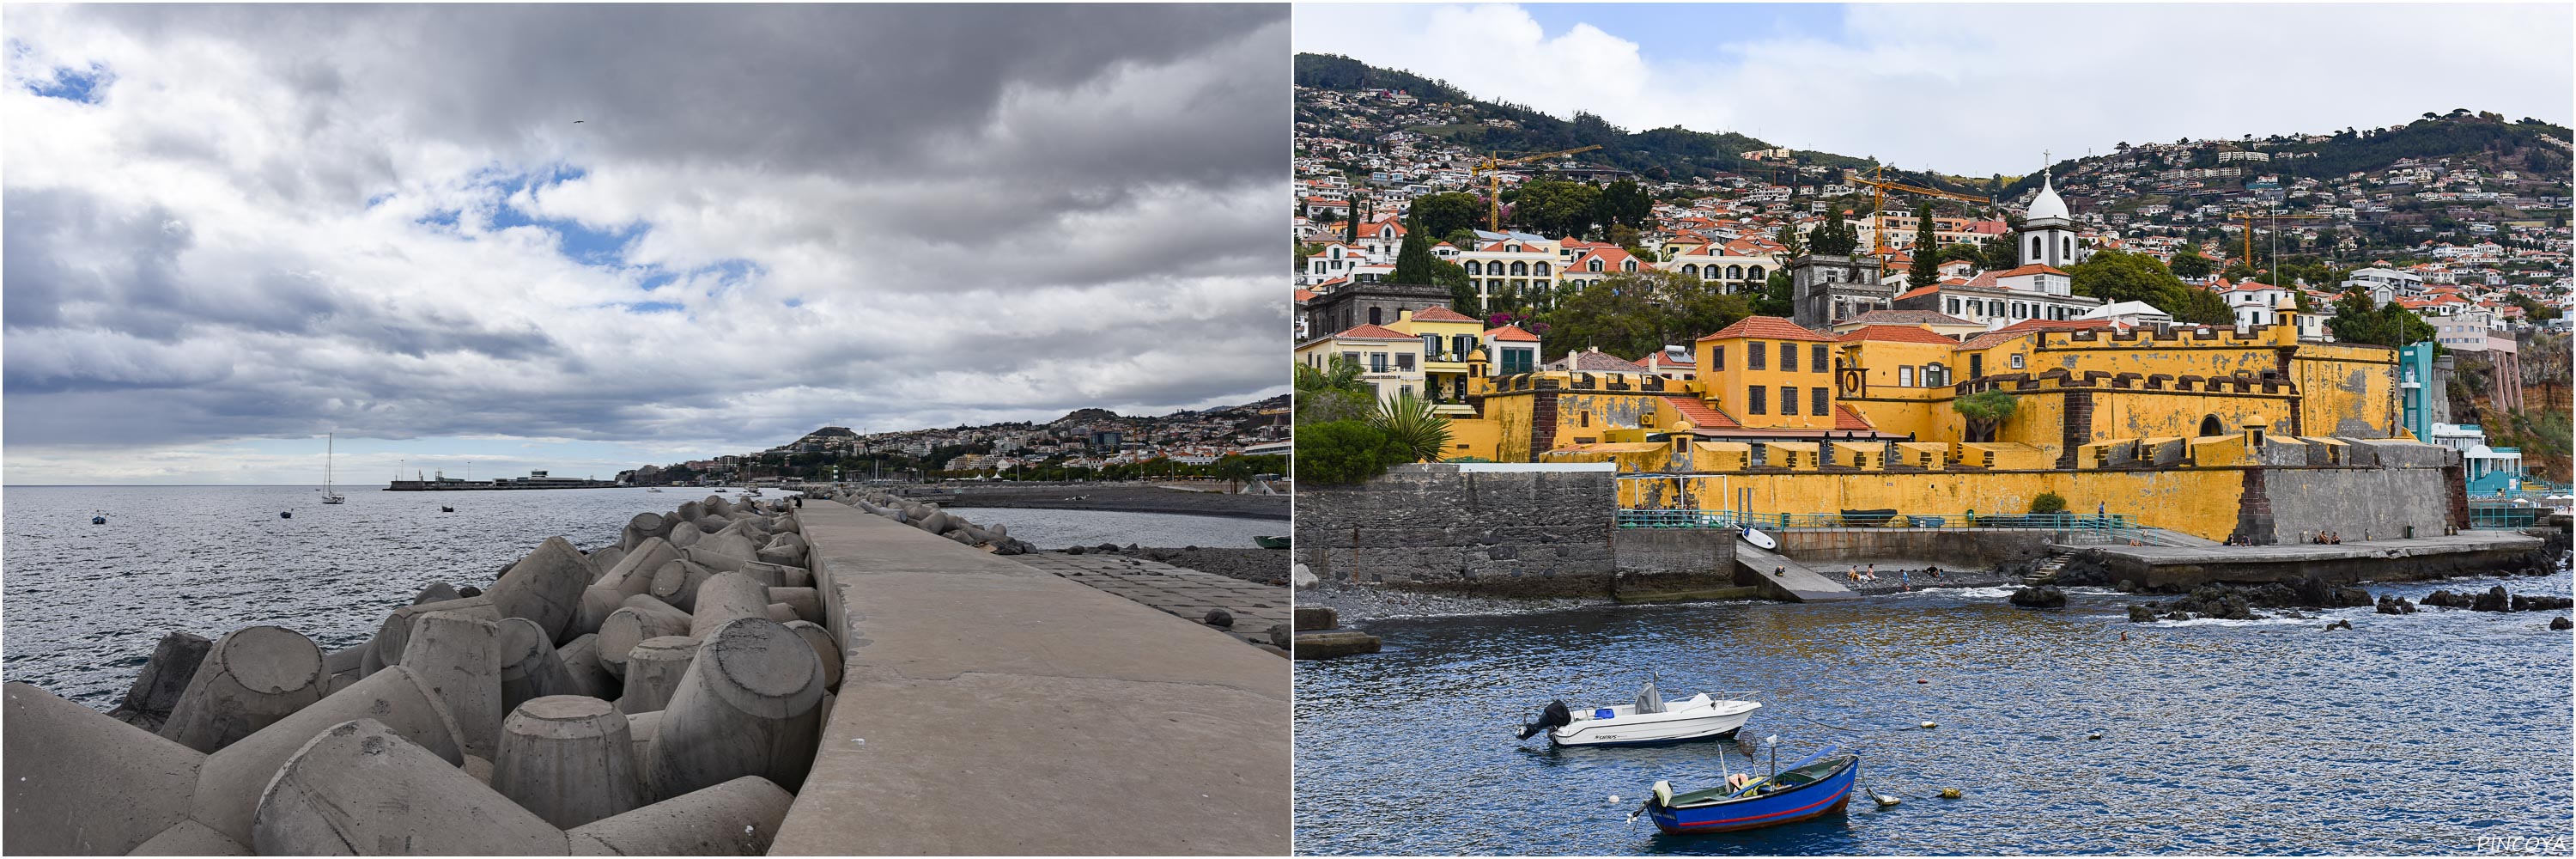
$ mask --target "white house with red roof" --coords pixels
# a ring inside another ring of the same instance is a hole
[[[1564,263],[1558,241],[1507,234],[1498,239],[1488,239],[1480,232],[1481,247],[1460,252],[1456,260],[1466,271],[1480,298],[1489,304],[1498,296],[1509,294],[1543,305],[1553,296]]]
[[[1487,376],[1503,376],[1535,371],[1541,338],[1515,325],[1507,325],[1486,329],[1479,338],[1487,358]]]
[[[1424,390],[1423,341],[1415,336],[1376,324],[1362,324],[1331,335],[1313,339],[1295,347],[1294,358],[1298,363],[1320,371],[1329,369],[1335,359],[1347,361],[1362,368],[1361,379],[1372,386],[1378,400],[1403,394],[1421,394]]]
[[[1620,274],[1634,274],[1647,267],[1646,263],[1622,247],[1604,244],[1592,244],[1580,249],[1560,274],[1560,282],[1567,287],[1578,289],[1598,284],[1607,277]]]

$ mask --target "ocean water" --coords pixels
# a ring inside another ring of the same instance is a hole
[[[952,511],[978,524],[1002,524],[1008,526],[1011,536],[1042,549],[1060,549],[1075,545],[1094,546],[1104,543],[1161,548],[1178,548],[1195,545],[1206,548],[1255,548],[1254,536],[1288,534],[1290,524],[1284,521],[1172,514],[995,507],[960,507]]]
[[[709,490],[607,489],[402,493],[366,489],[348,492],[346,505],[322,505],[313,487],[82,487],[18,486],[1,491],[0,603],[0,679],[27,682],[100,709],[112,708],[162,635],[176,629],[214,638],[239,627],[269,623],[302,632],[326,650],[363,643],[386,616],[433,581],[487,587],[505,567],[550,536],[563,536],[585,550],[608,545],[633,514],[666,511]],[[1261,524],[1221,518],[1090,511],[1011,511],[988,509],[969,513],[975,521],[1008,523],[1015,534],[1044,547],[1109,541],[1155,545],[1252,545],[1231,531]],[[108,525],[91,525],[92,513],[105,513]]]
[[[1435,617],[1364,624],[1385,639],[1382,654],[1296,664],[1296,845],[1302,854],[1695,854],[2476,853],[2483,835],[2568,840],[2571,806],[2571,634],[2545,628],[2556,612],[2501,614],[2435,609],[2400,617],[2347,608],[2300,620],[2128,624],[2123,594],[2079,588],[2064,611],[2014,609],[1993,589],[1958,589],[1839,604],[1734,603],[1589,608],[1504,617]],[[1625,819],[1658,779],[1685,790],[1717,783],[1722,767],[1761,772],[1759,738],[1775,735],[1781,764],[1837,744],[1862,756],[1861,788],[1905,798],[1885,810],[1856,795],[1845,814],[1762,830],[1676,837]],[[1551,748],[1543,738],[1515,743],[1511,732],[1553,698],[1577,707],[1628,701],[1651,670],[1669,699],[1740,689],[1764,704],[1736,741],[1637,749]],[[2542,578],[2367,585],[2413,598],[2439,588],[2568,594],[2572,581],[2566,572]],[[2353,631],[2321,631],[2333,619],[2351,619]],[[1965,791],[1956,801],[1934,797],[1947,786]]]

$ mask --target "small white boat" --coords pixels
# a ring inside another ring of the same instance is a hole
[[[1537,721],[1522,726],[1517,736],[1523,740],[1545,731],[1552,743],[1562,746],[1617,746],[1656,745],[1732,737],[1762,705],[1755,701],[1736,698],[1716,698],[1705,692],[1676,703],[1665,703],[1653,680],[1648,681],[1632,704],[1595,707],[1579,712],[1570,711],[1562,701],[1550,702]]]
[[[665,491],[660,488],[648,488],[648,493],[661,493]]]

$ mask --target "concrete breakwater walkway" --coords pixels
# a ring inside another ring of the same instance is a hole
[[[235,630],[213,641],[178,632],[164,638],[113,716],[20,683],[5,684],[5,851],[12,854],[287,855],[354,854],[561,855],[754,855],[768,850],[813,762],[816,737],[834,707],[841,646],[827,629],[797,519],[788,508],[738,505],[713,497],[630,519],[616,543],[584,552],[560,536],[545,540],[483,588],[436,583],[384,619],[371,641],[325,654],[298,632],[267,625]]]
[[[2151,589],[2177,591],[2215,582],[2246,583],[2284,582],[2313,577],[2331,583],[2438,578],[2552,567],[2557,560],[2543,556],[2544,539],[2506,531],[2467,531],[2456,534],[2390,540],[2352,541],[2334,545],[2290,544],[2259,546],[2095,546],[2063,547],[2099,562],[2112,580],[2126,579]]]
[[[1016,558],[1022,563],[1131,600],[1182,619],[1223,631],[1244,641],[1275,650],[1278,645],[1271,633],[1274,626],[1290,623],[1290,595],[1288,587],[1260,584],[1144,559],[1105,553],[1040,552]],[[1212,611],[1222,611],[1229,623],[1221,627],[1207,621]]]
[[[828,622],[846,645],[847,673],[803,790],[772,849],[779,854],[1285,854],[1289,848],[1289,669],[1285,660],[1228,641],[1224,633],[894,519],[904,512],[880,496],[874,513],[817,499],[799,511]]]

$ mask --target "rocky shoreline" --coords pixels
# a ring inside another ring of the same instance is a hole
[[[898,494],[951,508],[995,507],[1159,513],[1278,520],[1284,522],[1290,518],[1291,496],[1283,494],[1263,495],[1196,492],[1146,485],[1102,483],[1076,484],[969,486],[946,484],[902,488]]]
[[[482,588],[435,583],[385,619],[369,642],[325,653],[304,635],[276,626],[248,626],[211,641],[177,632],[163,639],[113,714],[103,714],[22,683],[6,684],[6,825],[11,853],[325,854],[390,844],[418,854],[765,853],[808,771],[841,674],[841,645],[824,620],[791,501],[738,505],[713,496],[628,520],[617,542],[585,552],[560,536],[546,540]]]
[[[1144,559],[1260,584],[1282,586],[1288,585],[1290,552],[1284,550],[1198,547],[1194,546],[1175,548],[1127,546],[1123,547],[1105,543],[1094,546],[1072,546],[1062,550],[1070,554],[1114,554]]]

